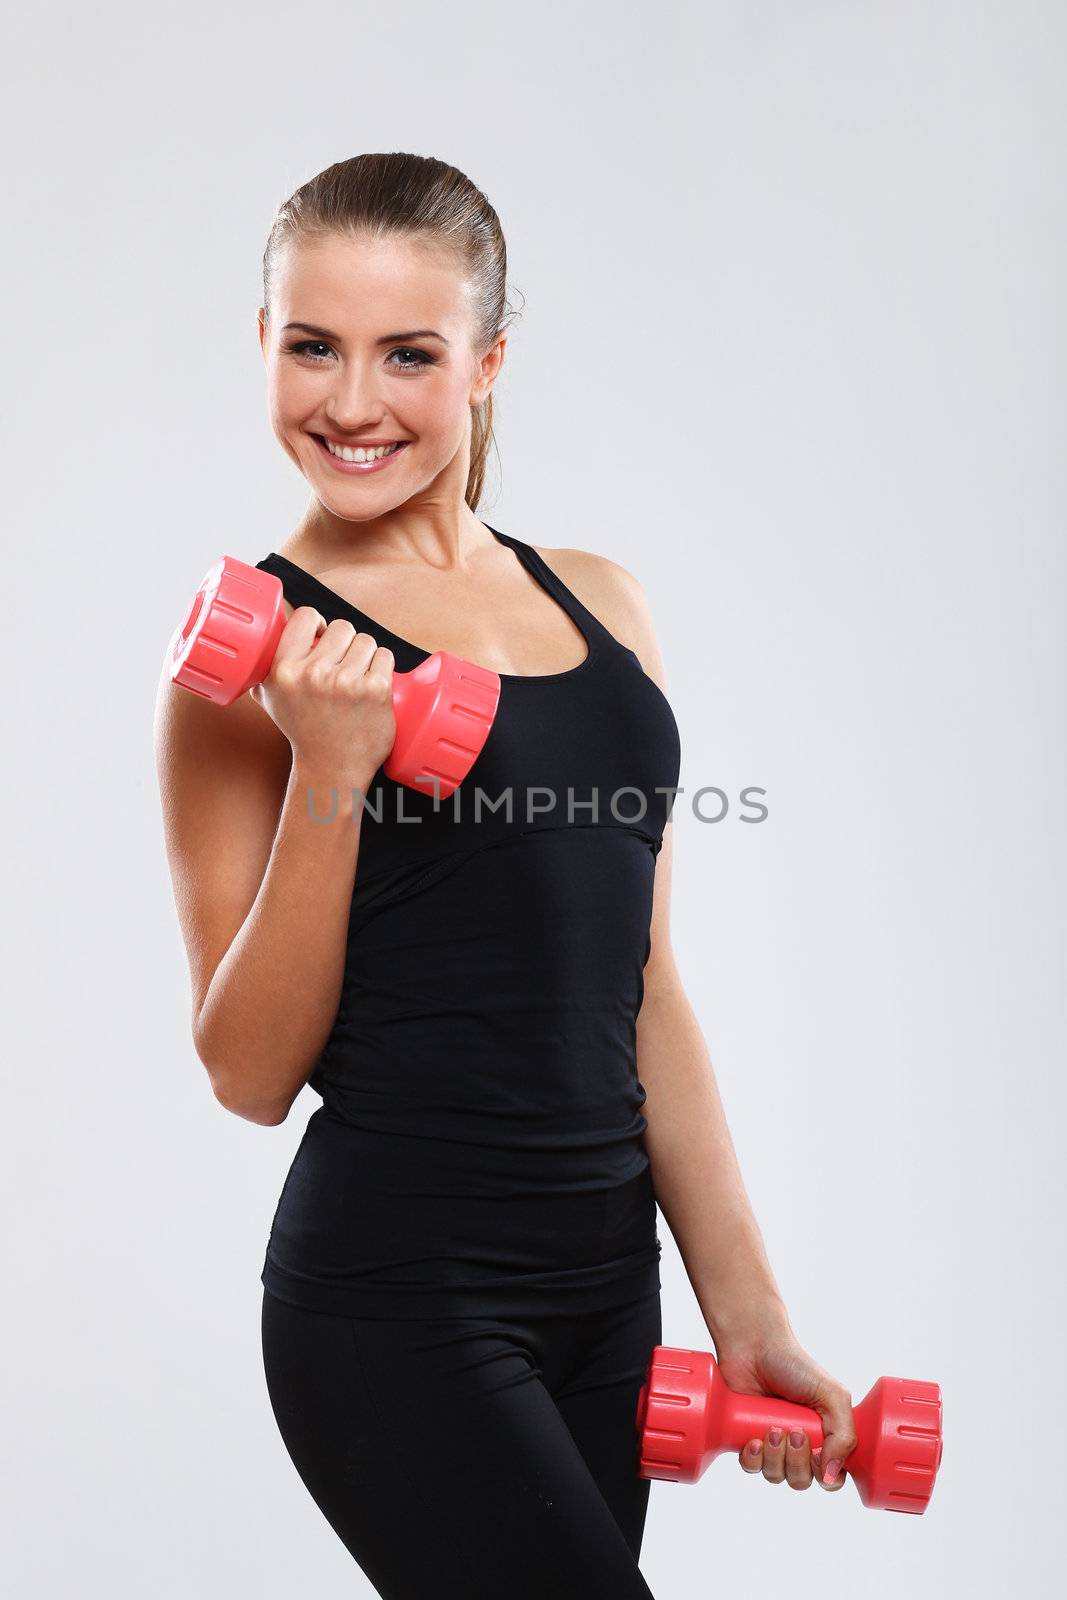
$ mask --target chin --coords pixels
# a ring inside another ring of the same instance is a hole
[[[317,485],[309,484],[323,509],[336,520],[357,524],[376,520],[393,508],[389,506],[368,510],[365,515],[355,514],[350,506],[341,506],[333,504],[331,500],[321,493]]]

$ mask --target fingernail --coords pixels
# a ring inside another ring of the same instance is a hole
[[[775,1427],[771,1429],[768,1436],[770,1444],[776,1448],[781,1442],[783,1434],[780,1428]]]
[[[799,1447],[803,1444],[804,1436],[802,1431],[794,1429],[789,1433],[789,1444],[795,1448]]]
[[[761,1447],[761,1442],[759,1439],[755,1439],[750,1442],[748,1447],[750,1454],[755,1455],[759,1454]]]
[[[835,1458],[831,1458],[826,1465],[822,1481],[825,1483],[832,1483],[835,1479],[840,1468],[841,1464],[840,1460]]]

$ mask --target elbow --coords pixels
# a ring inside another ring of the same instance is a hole
[[[280,1106],[276,1103],[266,1103],[258,1100],[248,1099],[236,1094],[214,1075],[210,1074],[215,1099],[224,1109],[243,1119],[262,1126],[276,1126],[285,1121],[291,1108],[291,1102]]]
[[[198,1030],[194,1030],[194,1042],[197,1054],[206,1071],[215,1099],[224,1109],[245,1120],[264,1126],[277,1126],[286,1120],[292,1104],[291,1098],[282,1105],[275,1101],[268,1102],[248,1092],[247,1085],[243,1087],[211,1054]]]

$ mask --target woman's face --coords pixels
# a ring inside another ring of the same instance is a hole
[[[463,502],[469,468],[470,407],[485,400],[502,361],[507,336],[501,335],[482,360],[472,349],[474,328],[467,284],[451,257],[400,239],[364,241],[336,235],[286,248],[277,264],[269,323],[259,308],[260,340],[267,368],[269,413],[274,433],[326,509],[345,520],[366,521],[416,497],[436,502]],[[402,441],[403,447],[378,464],[347,464],[329,453],[323,439],[348,449]]]

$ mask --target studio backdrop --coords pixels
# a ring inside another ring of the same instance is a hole
[[[1057,1344],[1063,1318],[1064,760],[1064,12],[1052,3],[905,4],[429,5],[305,13],[269,2],[255,7],[24,6],[4,26],[4,1008],[5,1587],[18,1596],[180,1600],[374,1592],[299,1483],[270,1414],[259,1341],[260,1267],[278,1192],[318,1096],[306,1087],[276,1127],[226,1113],[191,1041],[189,976],[163,843],[152,726],[163,653],[204,571],[224,553],[254,563],[283,543],[304,513],[309,486],[271,434],[256,324],[265,241],[278,203],[324,166],[365,151],[413,151],[455,164],[493,201],[507,237],[511,325],[479,518],[540,549],[596,551],[636,576],[649,600],[683,752],[674,825],[673,946],[712,1059],[749,1196],[797,1336],[858,1401],[882,1373],[937,1381],[944,1397],[944,1461],[924,1516],[867,1512],[854,1491],[793,1493],[718,1459],[696,1485],[653,1482],[640,1569],[660,1600],[757,1591],[904,1598],[1048,1593],[1061,1570]],[[713,1347],[676,1243],[661,1216],[664,1344]]]

